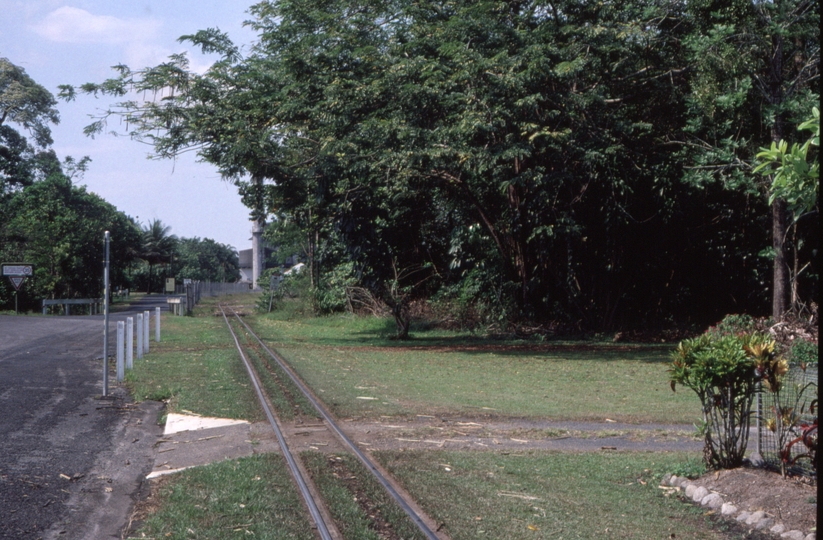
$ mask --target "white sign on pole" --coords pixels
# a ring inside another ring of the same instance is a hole
[[[25,279],[25,278],[33,275],[33,265],[24,263],[4,263],[2,266],[2,275],[8,277],[15,290],[19,290]]]
[[[31,276],[33,272],[33,266],[26,264],[4,264],[2,268],[2,275],[7,276]]]

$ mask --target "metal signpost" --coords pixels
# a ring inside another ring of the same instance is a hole
[[[109,231],[105,231],[105,256],[104,279],[104,316],[103,371],[103,395],[105,398],[108,394],[108,341],[109,319],[109,255],[110,235]]]
[[[15,290],[15,313],[18,313],[18,298],[17,293],[27,277],[33,275],[33,265],[26,263],[4,263],[2,266],[2,275],[8,277]]]

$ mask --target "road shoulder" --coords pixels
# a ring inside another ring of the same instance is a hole
[[[123,413],[112,432],[112,444],[110,449],[99,455],[90,471],[82,478],[76,481],[67,504],[68,513],[65,519],[55,525],[44,535],[44,539],[81,540],[120,538],[122,530],[126,527],[135,502],[139,498],[146,476],[153,469],[156,443],[162,435],[162,427],[156,424],[164,403],[152,401],[147,401],[137,404],[130,401],[124,388],[116,388],[108,398],[101,398],[97,407],[110,407],[118,409]]]

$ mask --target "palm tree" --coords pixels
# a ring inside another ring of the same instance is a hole
[[[149,266],[149,276],[147,290],[147,294],[150,294],[152,277],[152,269],[154,265],[164,263],[170,263],[177,241],[177,237],[169,234],[171,227],[163,224],[161,220],[156,219],[150,222],[148,226],[144,227],[142,233],[143,237],[140,258],[146,261]]]

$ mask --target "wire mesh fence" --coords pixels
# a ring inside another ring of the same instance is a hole
[[[251,291],[250,284],[247,282],[233,283],[202,281],[193,281],[189,284],[179,283],[175,285],[175,294],[182,295],[186,294],[187,286],[193,287],[198,297],[205,296],[209,297],[233,294],[247,293]]]
[[[196,304],[198,304],[203,296],[209,297],[245,293],[250,292],[251,288],[249,283],[229,283],[191,280],[183,283],[175,285],[175,296],[168,299],[170,305],[174,304],[174,313],[178,315],[190,315]]]
[[[816,478],[817,416],[818,379],[818,365],[795,365],[789,365],[789,370],[784,377],[777,393],[765,389],[760,394],[758,400],[757,448],[766,464],[779,470],[782,464],[789,473]]]

